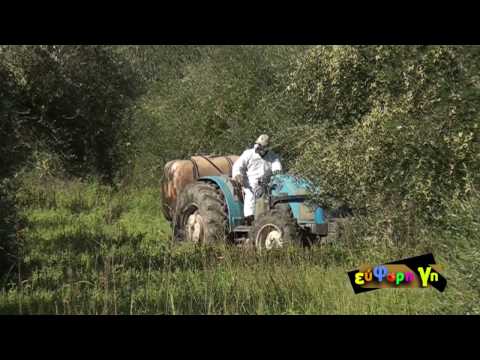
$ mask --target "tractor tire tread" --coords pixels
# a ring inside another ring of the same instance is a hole
[[[184,213],[188,207],[194,204],[198,207],[198,211],[204,220],[205,243],[214,243],[226,237],[227,221],[227,215],[224,210],[223,196],[218,188],[212,185],[206,183],[196,182],[198,183],[189,184],[180,195],[174,218],[174,236],[175,240],[180,241],[184,240],[182,225],[186,221]]]
[[[258,232],[263,226],[269,223],[275,225],[281,229],[284,241],[288,244],[297,245],[303,244],[299,228],[292,214],[290,207],[287,208],[275,208],[266,213],[261,215],[256,219],[255,219],[249,236],[254,243]]]

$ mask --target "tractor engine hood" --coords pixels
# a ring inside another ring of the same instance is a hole
[[[298,220],[299,225],[316,224],[325,224],[324,210],[321,207],[313,204],[309,204],[309,190],[313,189],[313,185],[309,182],[303,179],[300,179],[288,174],[282,174],[272,176],[272,203],[279,202],[288,202],[295,218]]]

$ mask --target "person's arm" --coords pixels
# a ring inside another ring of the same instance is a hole
[[[232,178],[238,181],[239,178],[243,179],[245,175],[247,169],[248,159],[248,151],[244,151],[234,164],[232,170]]]
[[[273,174],[278,173],[282,171],[282,167],[281,163],[280,158],[276,155],[273,160],[271,169]]]

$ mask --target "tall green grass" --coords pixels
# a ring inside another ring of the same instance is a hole
[[[17,201],[22,207],[28,225],[20,232],[20,264],[18,276],[4,280],[0,293],[0,313],[39,314],[455,314],[479,314],[480,310],[478,303],[480,284],[476,276],[479,269],[479,225],[476,215],[480,207],[480,197],[473,197],[470,202],[460,201],[453,203],[441,231],[420,227],[408,244],[395,240],[374,223],[379,219],[358,218],[344,228],[343,234],[337,243],[305,249],[292,248],[265,254],[230,246],[198,247],[172,243],[170,227],[162,216],[159,188],[113,190],[94,181],[87,182],[50,179],[43,183],[30,181],[22,186],[17,195]],[[444,273],[449,282],[444,294],[432,289],[400,290],[382,290],[358,295],[354,295],[346,273],[364,263],[375,264],[432,251],[438,261],[446,265]]]

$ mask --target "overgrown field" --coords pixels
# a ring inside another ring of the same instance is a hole
[[[121,314],[479,314],[480,208],[480,45],[317,45],[0,45],[0,313]],[[170,227],[162,217],[159,183],[166,162],[199,154],[242,154],[262,132],[268,134],[286,172],[310,180],[315,187],[314,199],[329,210],[344,206],[360,211],[335,244],[307,249],[292,249],[263,255],[233,247],[199,248],[171,243]],[[383,291],[354,295],[346,273],[365,263],[376,264],[422,254],[429,251],[446,267],[447,289],[443,294],[435,290]]]
[[[419,232],[415,243],[403,244],[392,240],[387,234],[365,232],[375,226],[367,218],[358,219],[344,230],[342,237],[336,244],[319,246],[309,249],[287,249],[274,253],[260,255],[252,251],[233,247],[197,247],[175,244],[170,241],[170,228],[161,215],[161,201],[158,189],[154,188],[114,190],[95,182],[63,181],[52,179],[32,182],[18,191],[17,202],[23,205],[24,229],[20,231],[21,250],[18,274],[3,285],[0,295],[0,313],[41,314],[468,314],[480,314],[478,273],[480,261],[478,246],[480,226],[475,216],[480,208],[480,200],[452,205],[449,230],[433,233],[426,230]],[[432,250],[437,261],[446,264],[447,290],[442,294],[433,289],[399,290],[384,290],[355,296],[345,273],[367,262],[378,263],[421,254]]]

